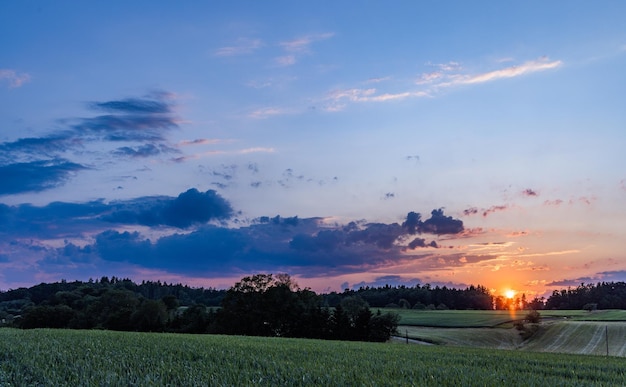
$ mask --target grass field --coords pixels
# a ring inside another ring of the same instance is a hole
[[[608,351],[610,356],[626,356],[626,324],[618,322],[567,321],[569,322],[560,322],[544,325],[540,329],[527,344],[523,346],[524,350],[547,352],[562,352],[588,354],[602,355],[606,355],[607,349],[607,334],[608,336]]]
[[[403,309],[383,309],[386,311],[392,311],[400,315],[400,325],[430,327],[465,328],[494,327],[514,321],[524,319],[527,311],[480,310],[425,310]],[[540,313],[544,319],[559,319],[557,318],[585,321],[626,321],[626,310],[606,310],[590,312],[582,310],[541,310]]]
[[[200,335],[186,335],[93,331],[0,329],[0,386],[160,386],[164,385],[179,386],[309,386],[313,385],[354,386],[457,386],[461,385],[510,386],[580,385],[589,386],[626,385],[626,372],[623,359],[573,355],[452,347],[399,345],[293,339]]]
[[[507,329],[499,328],[435,328],[429,327],[399,326],[398,330],[400,336],[404,336],[408,334],[409,338],[439,345],[460,346],[483,348],[506,349],[517,349],[522,343],[522,339],[517,330],[511,328]]]
[[[543,321],[537,332],[526,340],[522,340],[519,332],[513,328],[512,321],[523,319],[526,312],[518,310],[515,315],[505,311],[435,311],[397,310],[401,316],[398,335],[438,345],[502,349],[517,349],[529,351],[583,354],[606,355],[606,332],[609,337],[609,356],[626,357],[626,310],[607,310],[590,312],[581,310],[551,311],[540,311]]]

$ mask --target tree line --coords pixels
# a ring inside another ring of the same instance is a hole
[[[37,285],[28,289],[24,288],[0,293],[0,323],[26,329],[36,328],[104,329],[126,331],[235,334],[241,335],[296,337],[345,340],[386,341],[395,332],[399,317],[392,313],[373,313],[366,302],[359,297],[345,297],[334,309],[325,306],[323,297],[308,289],[302,289],[287,275],[258,274],[243,279],[228,290],[202,289],[193,289],[186,286],[155,282],[134,283],[130,280],[103,277],[99,280],[86,282],[79,281]]]
[[[389,335],[397,324],[397,316],[372,312],[370,308],[469,309],[626,309],[626,284],[622,282],[602,282],[554,291],[548,299],[538,298],[528,301],[525,295],[512,299],[492,295],[487,288],[479,285],[460,289],[426,285],[402,286],[364,287],[319,295],[308,289],[300,289],[288,275],[260,274],[243,279],[228,290],[208,288],[192,288],[188,286],[157,281],[144,281],[138,284],[128,279],[102,277],[97,280],[47,283],[0,293],[0,324],[26,328],[49,327],[58,328],[180,332],[302,337],[355,340],[381,340]]]
[[[545,309],[585,309],[589,310],[600,309],[626,309],[626,282],[599,282],[595,284],[586,284],[582,283],[575,288],[571,288],[559,290],[554,290],[552,294],[547,300],[545,304]]]

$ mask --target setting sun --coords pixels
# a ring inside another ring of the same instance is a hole
[[[516,293],[514,290],[506,290],[504,293],[505,297],[509,299],[515,298],[514,297]]]

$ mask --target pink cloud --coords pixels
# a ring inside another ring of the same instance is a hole
[[[522,191],[522,195],[524,196],[531,197],[539,196],[539,194],[534,190],[529,188]]]
[[[9,88],[16,88],[20,87],[31,79],[30,75],[26,73],[19,73],[14,70],[8,69],[0,69],[0,81],[6,81]]]

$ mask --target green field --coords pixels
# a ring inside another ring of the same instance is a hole
[[[504,324],[523,319],[528,311],[483,310],[425,310],[403,309],[387,309],[386,307],[385,311],[392,311],[400,315],[400,325],[413,326],[451,328],[464,328],[495,327]],[[606,310],[590,312],[582,310],[541,310],[540,313],[544,319],[566,319],[585,321],[626,321],[626,310]]]
[[[602,355],[606,355],[607,351],[607,340],[608,342],[608,353],[612,356],[626,356],[626,323],[620,322],[601,322],[579,321],[569,321],[544,325],[540,329],[522,349],[531,351],[552,352],[561,352]]]
[[[101,331],[42,330],[0,329],[0,386],[159,386],[163,385],[180,386],[309,386],[313,385],[354,386],[457,386],[462,385],[509,386],[581,385],[589,386],[626,385],[626,369],[621,358],[465,348],[291,339],[204,335],[157,334]]]
[[[526,312],[517,311],[514,315],[504,311],[434,311],[396,310],[401,316],[398,332],[400,336],[427,343],[448,346],[462,346],[467,347],[581,354],[606,355],[606,337],[608,332],[609,356],[626,357],[626,310],[607,310],[590,312],[579,310],[540,311],[543,321],[538,328],[537,332],[524,341],[519,332],[513,328],[513,321],[523,319]],[[403,342],[400,338],[395,342]]]

